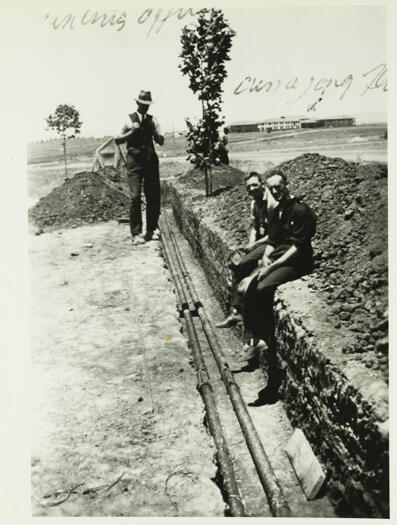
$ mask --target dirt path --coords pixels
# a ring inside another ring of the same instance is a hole
[[[127,227],[110,222],[31,237],[30,250],[31,273],[32,455],[32,513],[39,516],[224,516],[225,506],[220,491],[212,480],[216,475],[213,444],[202,423],[204,414],[200,397],[196,390],[195,374],[190,364],[190,354],[176,315],[175,298],[156,241],[140,247],[131,247]]]

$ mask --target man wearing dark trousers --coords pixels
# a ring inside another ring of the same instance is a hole
[[[244,298],[243,314],[245,331],[250,333],[255,342],[254,351],[258,348],[267,347],[266,355],[268,363],[268,382],[266,394],[261,397],[269,399],[269,395],[275,397],[279,384],[280,377],[275,349],[274,332],[273,301],[276,288],[280,285],[299,278],[313,271],[313,253],[311,241],[316,229],[316,217],[313,211],[304,203],[289,195],[286,177],[281,171],[272,171],[267,179],[267,187],[274,200],[279,204],[269,213],[268,236],[260,267],[254,273],[254,277],[249,285]]]
[[[268,205],[267,193],[263,185],[261,175],[256,172],[250,172],[245,178],[245,184],[247,191],[251,198],[251,221],[252,227],[249,236],[248,245],[242,250],[246,252],[239,261],[233,262],[231,266],[234,276],[234,281],[232,289],[231,304],[231,310],[229,316],[223,321],[215,325],[219,328],[225,328],[230,327],[242,321],[240,295],[237,288],[242,279],[250,275],[252,271],[256,269],[263,255],[267,241]]]
[[[127,176],[131,195],[130,208],[130,228],[133,244],[139,244],[153,239],[158,226],[158,221],[160,213],[160,195],[159,162],[154,146],[154,141],[161,146],[164,144],[164,138],[160,130],[159,124],[153,116],[148,114],[149,105],[153,103],[150,91],[141,91],[135,100],[137,104],[137,111],[130,114],[128,123],[123,127],[122,134],[114,139],[117,144],[126,143],[127,151],[126,165],[127,169]],[[142,228],[141,195],[142,184],[146,200],[146,231],[145,236],[141,238]]]

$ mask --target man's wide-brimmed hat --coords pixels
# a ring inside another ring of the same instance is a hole
[[[135,101],[140,103],[149,105],[153,103],[151,96],[151,93],[152,92],[148,91],[141,90],[137,98],[134,99]]]

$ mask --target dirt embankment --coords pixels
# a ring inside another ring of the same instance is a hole
[[[291,186],[294,191],[299,192],[318,214],[319,220],[318,232],[315,239],[317,266],[316,277],[311,286],[325,295],[331,310],[331,318],[336,329],[344,325],[357,334],[357,344],[343,349],[346,353],[376,351],[376,362],[370,358],[366,361],[375,368],[380,367],[387,373],[387,360],[388,342],[386,336],[388,329],[388,306],[387,302],[388,280],[387,231],[387,167],[383,164],[371,164],[349,163],[341,159],[332,159],[318,155],[305,155],[281,165],[291,181]]]
[[[376,369],[381,368],[387,381],[388,367],[388,306],[387,302],[388,284],[387,245],[387,166],[379,163],[364,164],[346,161],[340,158],[330,158],[316,154],[305,154],[279,165],[288,177],[291,192],[298,197],[302,197],[318,215],[318,229],[313,244],[315,250],[316,268],[309,281],[309,285],[324,297],[329,306],[328,318],[335,328],[346,327],[355,334],[355,343],[342,348],[345,353],[362,353],[366,366]],[[222,228],[232,232],[237,245],[246,243],[249,227],[249,200],[243,184],[243,173],[231,168],[224,168],[213,171],[215,197],[205,204],[205,213],[210,213]],[[203,175],[193,169],[178,179],[189,187],[198,190],[204,188]]]

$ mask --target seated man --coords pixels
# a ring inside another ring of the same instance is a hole
[[[231,313],[226,319],[216,325],[219,328],[225,328],[230,327],[242,321],[242,317],[240,314],[240,299],[237,287],[238,283],[244,278],[250,275],[252,271],[256,268],[263,255],[265,249],[267,238],[268,206],[267,192],[266,192],[260,175],[256,172],[250,172],[245,178],[245,183],[247,191],[252,199],[251,206],[251,214],[252,228],[249,237],[248,243],[244,250],[245,254],[238,263],[231,266],[234,276],[235,281],[232,292],[231,307]]]
[[[279,170],[273,170],[267,178],[267,189],[278,204],[269,214],[268,229],[268,237],[262,259],[262,264],[254,273],[254,277],[249,285],[244,298],[243,314],[245,331],[253,337],[256,345],[251,351],[268,346],[268,365],[269,385],[277,383],[278,370],[274,344],[274,331],[273,302],[275,290],[279,285],[299,278],[313,270],[313,253],[311,241],[316,229],[316,215],[307,205],[291,196],[288,191],[286,176]]]

